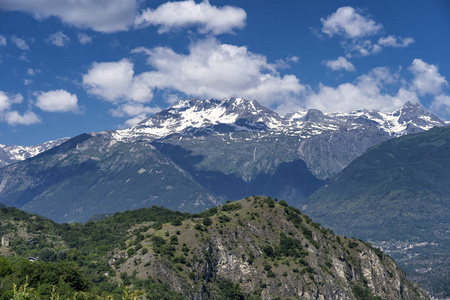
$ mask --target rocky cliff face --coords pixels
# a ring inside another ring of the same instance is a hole
[[[178,224],[164,224],[162,228],[148,229],[149,223],[134,227],[121,251],[117,248],[111,256],[110,264],[115,266],[122,279],[128,276],[144,279],[152,278],[156,281],[165,282],[172,290],[189,299],[215,299],[227,293],[236,299],[336,299],[429,299],[425,292],[408,280],[392,259],[384,255],[380,251],[361,241],[335,235],[295,209],[277,203],[270,198],[253,196],[237,202],[230,203]],[[119,257],[128,257],[119,261]],[[223,286],[227,287],[225,292]]]

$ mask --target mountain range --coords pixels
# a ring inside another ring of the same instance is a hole
[[[372,146],[391,138],[427,130],[435,126],[445,126],[446,122],[441,120],[418,105],[408,102],[401,108],[391,113],[361,110],[344,113],[325,113],[312,109],[282,116],[254,101],[238,98],[217,100],[183,100],[128,129],[85,134],[66,140],[56,141],[59,145],[25,160],[24,155],[15,157],[16,162],[0,169],[0,202],[40,214],[60,222],[86,221],[93,215],[155,205],[159,205],[178,210],[194,212],[203,210],[229,200],[236,200],[251,195],[261,194],[286,199],[291,205],[300,205],[333,176]]]

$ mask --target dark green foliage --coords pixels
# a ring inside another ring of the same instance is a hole
[[[268,256],[269,257],[274,257],[275,255],[274,249],[269,245],[265,245],[263,248],[263,250],[264,254]]]
[[[151,241],[152,239],[153,246],[152,244],[153,250],[154,252],[160,254],[164,256],[173,256],[176,249],[172,244],[166,244],[166,242],[163,237],[156,236],[152,236]],[[172,236],[175,237],[176,239],[176,236]]]
[[[9,275],[13,272],[12,268],[12,264],[3,257],[0,257],[0,277],[5,277]]]
[[[241,300],[245,299],[239,285],[240,284],[234,283],[229,279],[225,279],[223,280],[218,282],[217,286],[218,288],[218,295],[217,300]]]
[[[45,262],[52,262],[56,261],[58,257],[54,249],[52,248],[43,248],[39,253],[39,259]]]
[[[287,207],[288,205],[288,203],[284,200],[280,200],[278,203],[283,206]]]
[[[150,278],[142,282],[140,286],[145,286],[145,294],[148,300],[186,300],[186,298],[171,289],[167,283],[163,283],[159,281]]]
[[[303,250],[303,248],[300,241],[296,239],[286,236],[286,234],[282,233],[280,237],[280,239],[279,252],[284,256],[290,256],[296,258],[305,257],[307,254],[307,252]]]
[[[182,224],[182,219],[180,218],[178,218],[174,220],[171,224],[174,226],[181,226]]]
[[[230,221],[231,219],[226,215],[219,215],[219,217],[218,218],[220,223],[225,223]]]
[[[13,262],[4,258],[0,258],[0,271],[7,265],[7,272],[3,272],[4,276],[1,282],[0,295],[0,299],[11,299],[6,295],[11,295],[12,284],[23,285],[27,279],[29,286],[37,291],[39,297],[43,299],[50,299],[50,295],[54,286],[57,293],[63,296],[68,297],[76,292],[87,291],[89,288],[88,279],[82,273],[78,266],[73,263],[63,262],[54,263],[38,262],[31,263],[25,260],[17,261]]]
[[[263,202],[265,203],[270,207],[274,207],[275,205],[275,201],[270,197],[266,197],[268,198],[264,198]]]
[[[173,245],[178,245],[178,239],[176,235],[172,235],[170,238],[170,243]]]
[[[239,203],[226,203],[228,204],[224,204],[221,208],[221,211],[233,211],[242,209],[242,205]]]
[[[348,243],[348,247],[352,249],[358,247],[358,243],[355,241],[349,241]]]
[[[384,300],[380,297],[372,295],[369,288],[365,286],[358,285],[354,285],[352,288],[353,295],[354,295],[357,300]]]
[[[203,219],[202,223],[204,226],[208,226],[212,225],[213,222],[211,218],[210,217],[206,217],[204,218]]]

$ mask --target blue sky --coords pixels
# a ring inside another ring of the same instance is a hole
[[[346,111],[365,108],[391,112],[407,101],[418,102],[444,119],[450,119],[450,92],[448,84],[450,73],[450,4],[447,0],[351,1],[326,0],[316,1],[181,1],[99,0],[1,0],[0,6],[0,144],[31,145],[54,139],[90,132],[128,127],[179,100],[191,97],[206,98],[242,97],[256,100],[282,114],[302,109],[316,108],[326,112]]]

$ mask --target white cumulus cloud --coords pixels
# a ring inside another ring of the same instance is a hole
[[[48,39],[45,41],[59,47],[63,47],[67,45],[70,41],[70,38],[61,31],[59,31],[55,33],[49,35]]]
[[[11,109],[13,104],[20,104],[23,100],[23,96],[20,94],[10,94],[0,91],[0,120],[7,123],[12,126],[19,125],[31,125],[40,122],[40,118],[33,112],[28,110],[22,115],[17,111]]]
[[[349,6],[337,8],[337,11],[332,14],[326,18],[321,18],[322,26],[322,32],[330,36],[338,35],[342,35],[348,38],[358,38],[373,35],[378,33],[383,27],[382,25],[377,23],[373,20],[358,13],[354,8]]]
[[[37,19],[43,19],[53,16],[61,19],[64,23],[81,28],[89,28],[99,32],[103,32],[108,33],[128,30],[132,24],[138,8],[138,0],[43,0],[2,0],[0,3],[0,10],[15,11],[19,11],[28,13],[32,15]]]
[[[147,107],[140,103],[132,102],[128,102],[130,103],[126,103],[122,104],[115,109],[111,110],[111,114],[116,117],[125,117],[141,115],[146,114],[153,114],[157,112],[161,111],[161,108],[157,106],[155,107]]]
[[[433,95],[437,95],[441,93],[442,89],[449,85],[445,77],[439,74],[437,66],[427,63],[420,59],[414,59],[413,63],[409,68],[414,76],[411,86],[412,89],[418,92],[421,96],[429,94]]]
[[[158,32],[163,33],[173,29],[194,26],[198,26],[199,32],[204,34],[209,33],[215,34],[232,33],[235,28],[239,29],[244,27],[246,23],[246,12],[240,8],[229,6],[217,7],[210,4],[208,0],[197,4],[192,0],[177,2],[168,2],[161,5],[155,9],[148,8],[144,10],[136,18],[134,23],[136,27],[158,26]]]
[[[358,77],[353,83],[344,83],[336,87],[332,87],[321,84],[316,92],[309,95],[306,102],[307,108],[315,108],[327,112],[346,112],[353,109],[361,109],[365,108],[371,110],[391,111],[401,106],[407,101],[418,102],[419,100],[416,94],[401,87],[394,94],[390,94],[388,87],[398,82],[398,78],[390,72],[388,68],[384,67],[378,67],[368,73]]]
[[[35,105],[42,110],[48,112],[72,112],[77,113],[79,112],[78,101],[77,96],[68,92],[64,90],[52,90],[52,91],[37,93],[36,96],[36,101]]]
[[[40,118],[35,113],[31,111],[27,111],[22,115],[17,111],[8,111],[3,117],[2,115],[3,118],[8,124],[13,126],[18,125],[30,125],[34,124],[39,123],[41,122]]]
[[[449,118],[450,114],[450,96],[443,94],[442,94],[435,97],[433,102],[431,103],[430,108],[431,111],[438,115],[443,115]]]
[[[153,96],[150,85],[142,79],[142,76],[134,76],[134,64],[127,59],[116,62],[111,62],[93,63],[87,74],[83,75],[83,84],[89,93],[102,99],[115,103],[117,103],[130,100],[143,103],[148,102],[152,99]]]
[[[378,41],[378,45],[385,47],[403,48],[408,46],[415,42],[414,38],[409,37],[405,38],[393,36],[394,35],[388,35],[390,36],[380,38]]]
[[[336,71],[341,70],[345,70],[351,72],[357,71],[356,70],[356,69],[351,62],[350,62],[345,58],[341,56],[334,60],[323,61],[324,66],[325,65],[332,70]]]
[[[298,77],[291,75],[282,76],[277,72],[276,65],[268,63],[265,56],[251,52],[245,47],[240,47],[228,44],[222,44],[215,39],[209,38],[190,45],[188,54],[178,54],[169,48],[159,47],[151,49],[142,48],[134,49],[134,53],[144,52],[148,57],[147,62],[154,70],[141,74],[143,81],[155,88],[174,90],[190,96],[205,98],[218,98],[238,96],[250,99],[255,99],[268,106],[277,106],[287,99],[295,98],[304,91],[305,87],[299,83]]]

